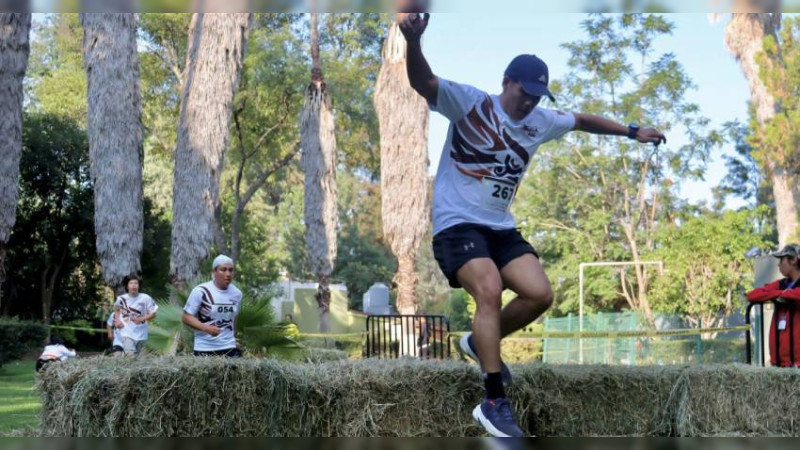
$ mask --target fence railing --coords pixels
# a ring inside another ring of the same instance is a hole
[[[373,315],[367,317],[366,326],[365,356],[386,359],[394,359],[402,357],[410,357],[424,359],[447,359],[451,357],[450,324],[446,317],[438,315]]]

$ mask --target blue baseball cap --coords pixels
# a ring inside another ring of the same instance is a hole
[[[524,54],[516,57],[511,61],[506,70],[504,75],[512,80],[520,83],[527,94],[534,96],[547,96],[551,101],[555,102],[555,98],[548,89],[549,75],[549,70],[545,62],[536,56],[528,54]]]

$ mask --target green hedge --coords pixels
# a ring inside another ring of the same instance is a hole
[[[48,330],[46,326],[40,323],[34,322],[21,321],[14,319],[0,319],[0,366],[10,361],[19,359],[29,352],[37,349],[43,346],[48,335]]]
[[[349,359],[362,359],[365,340],[365,334],[361,333],[355,333],[351,334],[335,334],[325,335],[313,334],[315,335],[301,334],[297,341],[302,345],[306,347],[341,351],[345,353]]]

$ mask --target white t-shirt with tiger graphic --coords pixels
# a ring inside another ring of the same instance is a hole
[[[205,352],[227,350],[237,347],[234,331],[235,320],[240,308],[243,293],[231,283],[226,290],[218,289],[212,280],[199,285],[192,290],[183,311],[198,318],[202,324],[217,326],[221,331],[216,337],[199,330],[195,330],[194,351]]]
[[[496,230],[515,228],[515,221],[509,210],[517,189],[534,155],[542,143],[559,138],[576,127],[574,114],[538,107],[534,108],[523,120],[514,121],[503,110],[498,96],[488,94],[476,88],[440,78],[436,104],[429,107],[451,121],[434,184],[433,215],[434,234],[461,223],[473,223],[485,225]]]
[[[139,324],[133,322],[133,318],[143,318],[152,313],[154,313],[158,310],[158,306],[151,296],[143,293],[138,293],[135,297],[127,294],[118,297],[115,303],[115,309],[120,311],[120,317],[125,325],[120,331],[120,336],[124,338],[129,338],[138,341],[145,341],[148,337],[148,323],[146,322]]]

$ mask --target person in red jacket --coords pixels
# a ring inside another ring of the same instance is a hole
[[[778,266],[781,274],[785,277],[772,283],[753,290],[747,293],[747,299],[753,303],[775,302],[775,310],[769,336],[769,345],[772,365],[783,367],[800,367],[800,245],[790,244],[771,255],[779,259]]]

